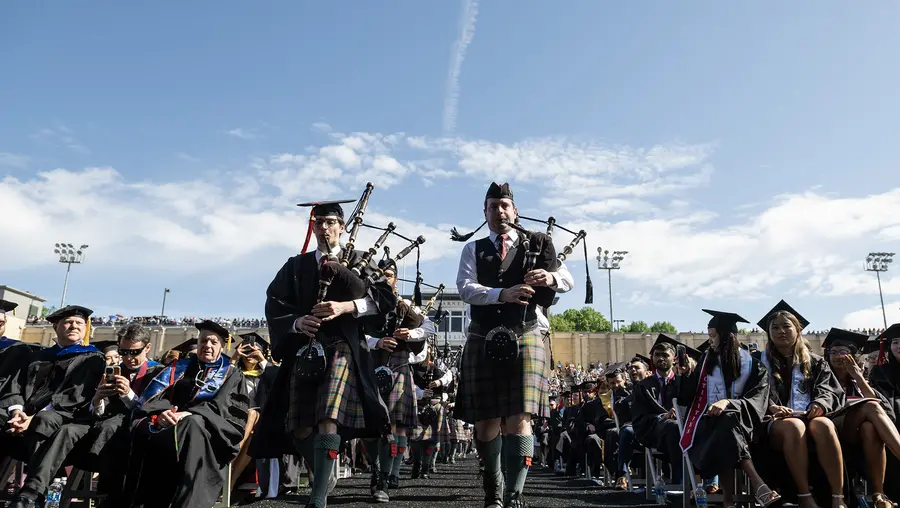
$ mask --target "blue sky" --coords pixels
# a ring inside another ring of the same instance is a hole
[[[73,269],[68,300],[90,306],[103,315],[158,313],[163,287],[171,288],[168,315],[261,316],[265,287],[282,262],[301,246],[306,221],[293,203],[316,198],[358,197],[367,179],[377,184],[367,216],[383,223],[394,219],[409,236],[424,234],[423,273],[430,282],[454,283],[460,245],[448,241],[448,229],[478,226],[484,190],[492,179],[510,180],[522,214],[557,217],[561,224],[587,229],[596,308],[607,314],[606,275],[595,270],[597,245],[631,252],[614,278],[615,318],[670,321],[683,330],[703,330],[702,306],[737,311],[754,321],[780,298],[786,298],[818,328],[881,325],[874,275],[861,270],[867,252],[900,249],[900,126],[897,3],[761,2],[736,6],[713,2],[469,2],[384,2],[156,3],[151,7],[99,1],[45,7],[22,2],[0,6],[0,214],[15,218],[1,224],[0,282],[59,301],[64,271],[51,252],[56,241],[91,244],[86,263]],[[900,277],[889,271],[883,279],[889,320],[900,321]],[[580,286],[562,299],[558,310],[582,305],[584,259],[578,254],[570,263]]]

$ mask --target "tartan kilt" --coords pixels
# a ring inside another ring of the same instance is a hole
[[[417,404],[412,373],[408,363],[409,351],[403,351],[390,355],[387,366],[393,371],[393,386],[387,401],[390,418],[390,423],[402,428],[415,428],[418,424]]]
[[[293,371],[291,375],[290,390],[290,401],[286,424],[289,432],[295,429],[315,427],[318,422],[328,419],[335,420],[340,427],[359,429],[366,428],[362,402],[357,389],[357,380],[350,346],[344,342],[338,342],[327,349],[328,363],[324,380],[313,389]]]
[[[439,433],[439,441],[443,442],[447,442],[451,440],[452,427],[454,426],[452,418],[447,417],[444,410],[444,416],[440,419],[442,420]]]
[[[466,436],[465,422],[458,419],[454,419],[454,425],[451,432],[451,440],[463,441],[467,439]]]
[[[519,340],[519,356],[514,364],[506,369],[499,369],[488,360],[484,353],[484,336],[473,333],[471,325],[460,361],[459,372],[459,385],[454,412],[458,419],[470,423],[496,418],[502,418],[522,413],[549,418],[549,367],[545,335],[534,328],[527,329]]]
[[[427,441],[438,441],[440,437],[440,429],[442,428],[445,417],[445,412],[442,406],[438,403],[436,403],[437,415],[438,415],[435,423],[427,427],[423,427],[420,423],[417,426],[414,440]],[[423,399],[422,404],[428,404],[428,399]]]

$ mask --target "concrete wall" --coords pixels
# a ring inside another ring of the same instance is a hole
[[[6,315],[7,321],[5,331],[2,335],[12,339],[20,340],[20,338],[26,326],[25,316],[21,317],[14,316],[10,313]]]

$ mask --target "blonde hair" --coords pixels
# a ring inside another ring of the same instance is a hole
[[[768,326],[766,331],[769,336],[766,347],[766,354],[769,359],[772,369],[771,373],[775,379],[777,384],[783,385],[780,372],[787,360],[776,349],[772,340],[771,326],[775,319],[783,317],[789,321],[797,333],[797,339],[794,344],[793,353],[793,363],[792,367],[799,364],[805,380],[810,378],[811,372],[811,366],[810,345],[806,338],[802,335],[802,327],[797,317],[788,311],[780,310],[775,312],[768,317]]]

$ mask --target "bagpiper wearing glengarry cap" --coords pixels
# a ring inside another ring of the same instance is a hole
[[[557,255],[551,239],[545,234],[527,231],[516,225],[517,211],[509,185],[492,183],[485,196],[484,216],[491,232],[489,236],[467,244],[462,252],[456,284],[461,298],[471,306],[471,322],[460,366],[460,380],[455,409],[456,418],[476,423],[477,435],[476,444],[485,466],[483,481],[485,496],[484,506],[490,508],[525,507],[522,492],[533,452],[530,420],[533,415],[549,417],[548,353],[537,318],[536,307],[550,307],[558,284],[553,272],[558,268]],[[501,447],[506,455],[506,488],[504,493],[500,462]],[[505,417],[508,434],[505,447],[501,445],[500,422]]]

